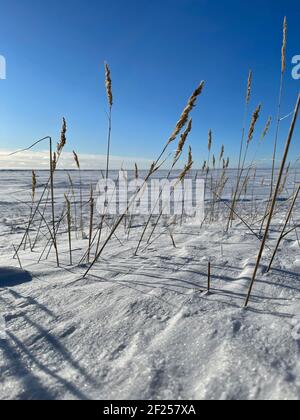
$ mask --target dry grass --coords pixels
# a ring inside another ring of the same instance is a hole
[[[194,166],[192,148],[188,145],[188,158],[181,171],[174,176],[175,168],[181,161],[193,128],[192,113],[203,90],[205,83],[201,82],[189,98],[170,137],[162,146],[162,151],[154,161],[141,183],[137,183],[136,190],[126,204],[124,212],[115,218],[106,213],[98,217],[95,211],[95,198],[96,192],[92,186],[84,199],[83,190],[87,186],[83,185],[79,155],[73,151],[74,162],[79,173],[80,215],[80,225],[81,239],[84,239],[84,222],[88,227],[88,248],[80,261],[74,261],[72,249],[72,228],[77,234],[76,187],[69,173],[69,190],[65,195],[64,207],[60,215],[56,205],[55,177],[61,155],[67,142],[67,123],[63,118],[59,144],[54,151],[52,147],[52,138],[46,137],[32,146],[44,140],[49,142],[49,179],[38,199],[38,185],[36,172],[32,171],[31,195],[32,201],[28,224],[20,245],[15,248],[15,255],[19,260],[21,247],[29,242],[32,251],[41,242],[44,247],[40,259],[44,256],[49,257],[54,248],[57,266],[61,264],[57,241],[59,237],[63,241],[68,234],[70,265],[85,263],[90,264],[83,274],[86,278],[114,237],[123,246],[123,240],[129,243],[130,233],[133,229],[139,229],[133,226],[133,211],[149,181],[162,166],[168,164],[167,181],[173,176],[178,184],[184,181]],[[272,178],[269,186],[266,179],[259,181],[255,156],[248,165],[248,156],[257,138],[257,151],[270,132],[273,117],[268,117],[262,131],[258,133],[258,122],[262,112],[262,105],[257,106],[251,116],[250,112],[253,89],[253,71],[249,71],[247,82],[246,93],[243,98],[245,108],[239,154],[231,160],[239,161],[229,201],[222,198],[228,185],[231,159],[227,155],[227,149],[224,144],[218,145],[213,134],[213,130],[209,128],[206,151],[207,158],[196,174],[196,180],[200,175],[205,181],[206,203],[206,216],[201,228],[222,219],[228,233],[235,220],[244,225],[249,232],[256,237],[260,247],[245,305],[249,303],[259,267],[263,258],[279,196],[284,193],[289,178],[293,169],[292,164],[288,164],[288,155],[299,111],[300,95],[298,98],[276,184],[274,184],[278,137],[281,117],[281,105],[284,91],[283,82],[286,69],[287,23],[285,18],[283,28],[283,39],[281,57],[281,78],[277,120],[272,165]],[[158,216],[153,219],[163,193],[163,188],[149,217],[138,219],[143,222],[140,231],[135,230],[137,243],[132,247],[134,255],[138,255],[144,240],[147,245],[155,242],[154,235],[159,227],[163,230],[162,220],[164,212],[164,207],[159,208]],[[105,87],[109,110],[106,159],[106,166],[103,170],[103,177],[108,183],[110,167],[112,134],[112,112],[114,101],[111,70],[105,62]],[[291,204],[283,228],[280,232],[269,267],[270,270],[281,243],[286,234],[296,231],[297,225],[287,230],[298,198],[300,189],[295,180],[295,191],[291,199]],[[165,233],[171,241],[172,246],[176,249],[176,227],[186,221],[183,196],[180,221],[176,218],[165,221],[166,228]],[[263,211],[257,207],[256,190],[263,186],[270,187],[270,199]],[[208,264],[207,289],[211,291],[211,261]],[[135,163],[133,175],[136,181],[140,179],[142,172]],[[30,236],[31,230],[36,234],[32,245]],[[108,205],[110,198],[105,189],[105,200]],[[173,150],[167,150],[177,140]],[[243,202],[251,201],[244,209]],[[67,232],[63,228],[67,220]]]

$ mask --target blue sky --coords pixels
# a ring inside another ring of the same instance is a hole
[[[300,55],[300,3],[295,0],[253,0],[249,2],[237,0],[126,0],[60,0],[43,1],[33,0],[1,0],[0,31],[0,52],[7,60],[7,80],[0,81],[0,149],[19,149],[46,135],[59,136],[61,117],[65,115],[69,126],[67,151],[75,149],[81,154],[104,154],[106,150],[106,100],[103,79],[103,61],[107,61],[111,67],[115,102],[113,113],[113,131],[112,154],[118,156],[154,159],[173,129],[189,96],[201,79],[206,81],[205,90],[194,112],[194,128],[190,140],[198,164],[207,156],[207,131],[213,129],[216,155],[223,143],[233,162],[237,156],[244,110],[245,85],[249,68],[254,71],[254,86],[251,111],[262,101],[263,110],[257,133],[261,132],[269,115],[275,115],[279,84],[283,16],[287,15],[289,25],[285,95],[282,114],[286,115],[292,111],[300,88],[300,80],[293,80],[291,60],[294,55]],[[272,152],[273,130],[258,155],[260,159],[270,158]],[[299,128],[298,124],[292,156],[300,155]],[[288,118],[282,125],[280,143],[282,149],[290,120]]]

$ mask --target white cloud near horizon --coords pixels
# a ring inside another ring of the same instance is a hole
[[[38,170],[43,169],[47,170],[49,167],[49,151],[31,151],[21,152],[9,157],[9,154],[13,151],[5,150],[0,150],[0,169],[11,169]],[[152,163],[151,159],[129,157],[111,156],[110,161],[110,169],[121,169],[121,167],[130,170],[134,168],[136,162],[140,169],[148,169]],[[88,154],[79,154],[80,163],[83,170],[89,169],[92,170],[103,170],[106,166],[106,155]],[[58,169],[76,169],[76,167],[72,152],[64,152],[61,156]]]

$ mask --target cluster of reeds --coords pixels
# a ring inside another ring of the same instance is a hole
[[[112,240],[117,240],[121,246],[124,240],[134,240],[133,254],[137,256],[155,242],[155,233],[164,226],[173,247],[177,248],[175,228],[185,222],[183,195],[180,223],[176,217],[162,223],[165,207],[161,201],[165,187],[161,188],[155,204],[147,218],[139,218],[143,223],[141,228],[135,229],[133,221],[136,209],[140,206],[141,198],[148,182],[163,165],[169,163],[165,178],[170,181],[182,160],[182,157],[187,147],[187,161],[175,178],[175,186],[183,182],[195,166],[191,147],[188,143],[193,127],[191,114],[204,87],[204,82],[200,83],[189,98],[174,129],[142,180],[139,180],[141,173],[136,163],[133,172],[137,187],[125,206],[125,210],[117,216],[107,214],[111,198],[108,193],[108,184],[110,167],[112,138],[112,112],[114,103],[112,77],[110,67],[105,63],[105,84],[108,106],[108,124],[105,172],[101,173],[106,183],[104,213],[98,216],[95,210],[95,190],[93,185],[89,186],[89,194],[85,196],[79,155],[73,150],[73,156],[79,179],[79,226],[77,226],[77,188],[70,173],[68,173],[69,189],[65,194],[64,206],[59,213],[56,203],[55,176],[61,155],[66,144],[67,123],[63,118],[60,140],[54,151],[52,137],[46,137],[35,143],[32,147],[43,141],[49,141],[49,178],[37,200],[38,185],[36,172],[32,171],[30,214],[25,233],[19,246],[15,248],[15,255],[21,265],[19,252],[23,244],[25,249],[29,243],[31,250],[35,249],[40,238],[46,239],[39,261],[54,249],[58,267],[61,259],[58,247],[59,235],[67,235],[69,248],[69,265],[87,263],[84,276],[88,275]],[[297,101],[276,184],[275,174],[283,92],[284,75],[286,67],[287,23],[284,19],[280,88],[272,162],[271,182],[269,186],[265,178],[259,180],[256,158],[258,149],[271,130],[272,117],[267,118],[262,132],[258,134],[257,125],[263,111],[261,105],[256,106],[251,115],[250,110],[254,85],[252,69],[249,71],[245,95],[243,99],[245,109],[236,171],[230,168],[231,160],[227,155],[227,149],[224,144],[218,146],[213,130],[209,128],[208,133],[206,158],[201,169],[195,175],[196,179],[200,177],[204,179],[205,185],[206,215],[201,227],[221,221],[227,234],[236,220],[244,225],[249,232],[255,236],[259,244],[259,250],[245,305],[248,305],[268,239],[279,196],[284,193],[292,170],[292,165],[288,163],[288,155],[300,107],[300,94]],[[297,226],[289,227],[300,191],[300,186],[295,182],[295,190],[289,198],[291,203],[272,256],[268,270],[271,269],[282,240],[292,232],[297,231]],[[87,239],[86,250],[80,260],[75,262],[73,246],[74,237],[78,239],[78,230],[82,240]],[[269,188],[266,206],[262,212],[257,202],[257,184],[262,188]],[[209,261],[207,290],[211,291],[211,261]],[[253,159],[249,161],[249,156],[257,137],[257,144]],[[167,150],[177,139],[177,144],[171,152]],[[234,173],[234,183],[230,186],[229,181]],[[35,239],[32,241],[31,232],[35,228]],[[84,209],[88,209],[88,217],[84,218]],[[124,227],[125,239],[122,231],[120,227]],[[46,219],[50,212],[51,220]],[[88,232],[84,233],[85,224]],[[141,251],[142,244],[146,247]],[[136,235],[130,235],[133,230]]]

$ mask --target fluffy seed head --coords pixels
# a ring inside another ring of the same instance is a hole
[[[52,161],[52,171],[55,172],[57,165],[57,155],[54,151]]]
[[[247,89],[247,95],[246,100],[247,104],[249,104],[251,97],[251,93],[252,85],[253,73],[251,69],[249,72],[248,78]]]
[[[188,161],[184,168],[179,177],[179,181],[182,181],[186,176],[191,169],[193,165],[192,149],[189,145],[188,160]]]
[[[282,63],[281,69],[282,71],[282,75],[285,71],[286,67],[286,56],[287,38],[287,19],[285,16],[283,26],[283,36],[282,53],[281,59]]]
[[[266,125],[262,135],[262,140],[266,137],[269,131],[271,125],[272,119],[272,117],[269,117],[269,118]]]
[[[57,145],[57,153],[60,154],[66,144],[66,138],[67,126],[65,118],[63,118],[61,133],[61,137],[60,141]]]
[[[139,172],[138,167],[136,162],[135,165],[135,178],[138,179],[139,177]]]
[[[255,129],[256,124],[259,118],[260,113],[261,109],[261,105],[259,105],[256,110],[255,110],[253,115],[252,118],[251,122],[248,137],[248,141],[247,139],[248,144],[252,141]]]
[[[195,107],[198,96],[202,93],[204,85],[204,81],[202,81],[190,98],[187,105],[182,114],[168,142],[168,144],[169,144],[174,141],[182,129],[187,123],[189,118],[189,115],[193,108]]]
[[[191,132],[192,128],[192,119],[190,119],[186,128],[186,129],[182,135],[181,135],[177,150],[174,158],[174,162],[176,162],[180,156],[183,150],[183,148],[185,144],[189,134]]]
[[[36,174],[34,170],[32,172],[32,194],[33,198],[35,197],[37,182]]]
[[[107,94],[108,102],[111,108],[113,105],[113,100],[112,87],[111,72],[109,67],[107,63],[105,63],[105,79],[106,90]]]
[[[220,154],[219,159],[219,161],[221,161],[224,155],[225,150],[225,146],[223,145],[222,145]]]
[[[208,150],[210,153],[212,146],[212,130],[209,130],[208,137]]]
[[[77,168],[80,169],[80,163],[79,158],[76,152],[74,151],[73,150],[73,155]]]

